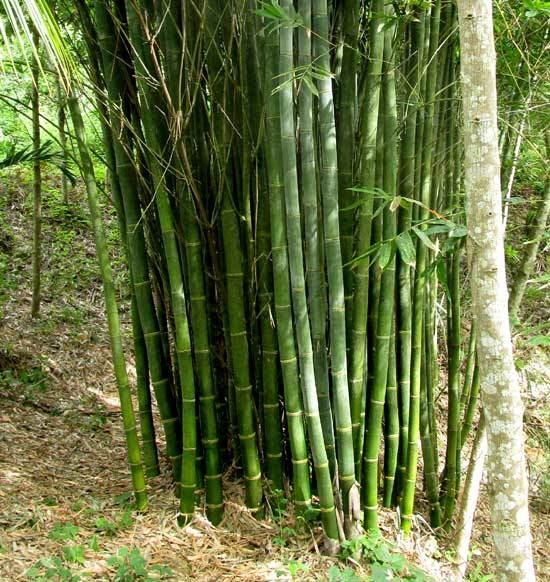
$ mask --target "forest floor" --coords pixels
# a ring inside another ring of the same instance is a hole
[[[318,529],[298,526],[290,512],[279,511],[280,519],[254,520],[244,507],[239,480],[226,474],[226,517],[219,527],[214,528],[199,514],[191,525],[182,530],[176,523],[177,501],[172,493],[167,463],[163,459],[161,475],[149,482],[149,510],[143,515],[130,511],[130,484],[103,308],[101,287],[85,211],[64,209],[55,180],[49,181],[44,194],[43,297],[40,318],[30,319],[31,204],[27,174],[15,172],[0,191],[0,580],[77,580],[84,577],[100,580],[288,580],[295,579],[343,581],[370,580],[369,568],[320,555],[317,545]],[[536,564],[541,579],[550,574],[548,539],[550,445],[548,441],[550,358],[540,347],[532,346],[523,353],[526,394],[526,433],[532,491],[531,510]],[[399,540],[395,512],[382,513],[381,528],[385,539],[436,580],[447,576],[449,567],[445,538],[437,538],[420,516],[410,541]],[[471,548],[470,579],[480,581],[494,570],[488,505],[484,486],[481,494]],[[119,290],[123,293],[124,266],[116,252],[112,253]],[[115,240],[115,219],[106,214],[108,229]],[[128,312],[121,313],[128,343]]]

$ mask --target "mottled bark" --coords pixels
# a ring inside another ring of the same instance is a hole
[[[529,526],[528,497],[522,425],[523,407],[514,365],[508,316],[503,236],[497,118],[496,81],[496,63],[492,22],[492,4],[490,0],[458,0],[461,47],[461,64],[464,119],[466,208],[472,289],[472,309],[478,332],[477,341],[482,398],[486,421],[488,446],[487,467],[493,533],[497,562],[496,566],[498,580],[525,581],[535,580]]]

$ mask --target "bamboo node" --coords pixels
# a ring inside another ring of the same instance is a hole
[[[222,475],[223,475],[222,473],[218,473],[218,474],[211,475],[205,474],[204,477],[207,480],[216,480],[221,479]]]
[[[149,280],[145,280],[143,281],[135,283],[134,281],[133,286],[134,288],[139,287],[151,285]],[[159,332],[149,332],[152,333],[161,333]],[[146,335],[145,333],[144,336]]]
[[[157,331],[145,333],[143,335],[144,338],[152,337],[161,335],[161,331],[157,330]]]
[[[208,446],[214,445],[218,443],[219,441],[218,437],[213,439],[202,439],[202,441],[203,445]]]
[[[230,337],[240,337],[248,335],[246,330],[242,330],[244,331],[230,333]]]
[[[254,476],[249,477],[247,476],[246,476],[243,478],[247,481],[255,481],[260,479],[261,477],[261,472]]]

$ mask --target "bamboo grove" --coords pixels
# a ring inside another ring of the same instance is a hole
[[[424,498],[431,526],[450,528],[461,478],[461,452],[473,423],[479,390],[474,327],[461,318],[464,241],[457,15],[451,1],[413,2],[299,0],[292,1],[80,0],[76,3],[89,61],[89,74],[102,121],[106,163],[129,271],[138,410],[134,412],[122,348],[115,295],[99,219],[95,230],[105,286],[113,351],[137,507],[147,506],[146,480],[159,473],[159,456],[168,455],[179,500],[179,520],[186,524],[203,502],[209,521],[218,525],[224,514],[223,474],[228,471],[242,479],[248,510],[260,519],[270,497],[287,492],[299,514],[314,511],[321,519],[329,552],[363,528],[378,528],[379,506],[396,509],[404,533],[412,529],[417,500]],[[92,208],[97,196],[77,97],[68,99]]]

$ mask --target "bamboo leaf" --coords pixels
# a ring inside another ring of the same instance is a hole
[[[381,269],[384,270],[388,265],[391,260],[393,252],[393,246],[391,241],[385,241],[381,246],[378,255],[378,262]]]
[[[465,237],[467,234],[467,228],[463,225],[456,225],[450,230],[449,235],[449,237],[458,238]]]
[[[349,190],[370,195],[392,201],[393,197],[380,188],[368,188],[357,186],[355,187],[349,188]]]
[[[371,246],[367,251],[356,257],[351,261],[347,264],[344,266],[352,266],[362,261],[374,253],[377,252],[380,246],[380,243],[376,243],[376,244]]]
[[[415,246],[408,232],[403,232],[396,237],[395,242],[400,254],[401,258],[405,264],[410,266],[415,267],[416,263],[416,251]]]
[[[401,203],[401,196],[398,196],[394,197],[391,203],[389,208],[391,212],[395,212],[396,209],[400,207]]]
[[[437,253],[438,251],[437,247],[434,244],[423,230],[415,226],[414,225],[413,230],[417,236],[426,246],[432,250]]]

